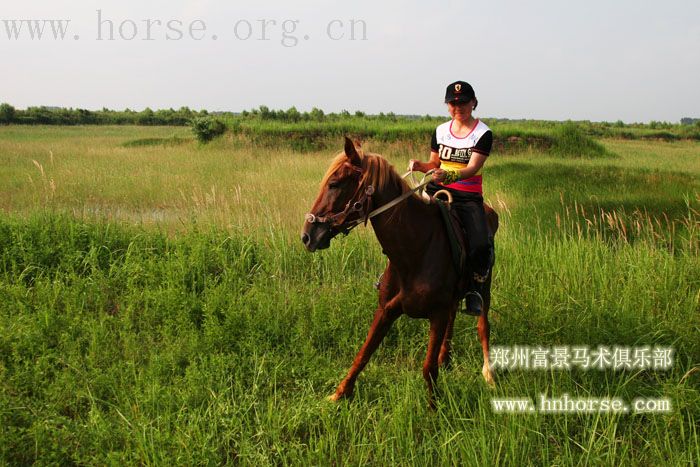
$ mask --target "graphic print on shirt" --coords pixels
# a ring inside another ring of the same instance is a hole
[[[470,133],[464,137],[457,137],[452,132],[452,121],[445,122],[437,127],[431,142],[431,150],[438,153],[441,163],[441,169],[459,170],[467,167],[473,153],[478,152],[488,156],[491,150],[492,142],[492,133],[488,126],[478,119],[476,124]],[[469,179],[460,180],[446,186],[452,189],[482,194],[482,179],[481,170]]]

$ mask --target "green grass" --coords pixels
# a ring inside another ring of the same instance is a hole
[[[444,122],[448,118],[424,118],[413,120],[403,118],[392,121],[370,118],[347,117],[326,121],[310,121],[288,122],[284,121],[237,118],[228,119],[227,123],[232,133],[259,146],[268,147],[283,147],[302,152],[315,151],[333,148],[337,140],[345,135],[364,140],[372,140],[378,142],[398,142],[429,147],[426,143],[437,125]],[[498,152],[514,153],[530,148],[560,156],[589,157],[610,156],[600,144],[591,139],[585,126],[570,122],[564,124],[536,125],[528,125],[500,121],[493,119],[485,119],[495,132],[494,146]]]
[[[144,138],[131,140],[126,142],[121,145],[124,147],[129,148],[133,147],[154,146],[173,146],[187,143],[190,139],[176,136],[172,136],[165,138]]]
[[[474,317],[459,316],[455,331],[454,367],[440,373],[438,410],[429,412],[421,369],[427,342],[427,322],[400,318],[360,377],[354,400],[336,405],[324,401],[340,381],[365,336],[377,301],[372,285],[386,262],[370,229],[358,229],[316,255],[303,251],[297,232],[334,150],[300,154],[289,149],[270,150],[234,136],[201,147],[195,143],[126,147],[122,144],[136,139],[173,137],[172,128],[0,128],[0,362],[0,462],[11,464],[239,464],[598,465],[693,465],[700,461],[700,340],[700,282],[698,192],[700,145],[691,141],[655,144],[607,139],[600,144],[618,157],[572,158],[529,150],[489,158],[485,175],[486,197],[501,214],[491,316],[493,345],[657,345],[675,348],[674,367],[667,371],[499,371],[494,391],[484,385]],[[557,396],[566,392],[581,397],[669,397],[673,410],[667,414],[496,414],[491,409],[491,398]],[[410,142],[371,141],[367,148],[386,155],[401,170],[410,157],[427,157],[424,148]]]
[[[303,152],[329,149],[335,147],[335,142],[345,134],[357,138],[385,142],[401,141],[405,143],[422,144],[427,147],[426,141],[437,125],[449,119],[448,117],[423,117],[419,118],[367,116],[363,117],[331,115],[319,120],[302,120],[298,121],[262,118],[250,116],[221,116],[233,134],[242,136],[246,140],[261,146],[280,148],[284,147]],[[613,124],[605,122],[580,121],[576,122],[530,121],[484,118],[484,122],[494,130],[494,147],[501,153],[515,153],[530,149],[561,156],[590,157],[611,156],[593,138],[657,141],[700,141],[700,128],[696,125],[683,125],[655,122],[648,125],[640,124]]]

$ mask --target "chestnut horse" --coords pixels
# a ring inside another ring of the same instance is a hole
[[[370,330],[347,375],[329,399],[335,401],[352,394],[357,377],[387,333],[392,324],[400,315],[405,314],[412,318],[424,318],[430,321],[429,341],[422,373],[427,384],[430,407],[434,407],[434,386],[438,377],[438,366],[448,366],[454,322],[460,300],[460,278],[453,265],[448,235],[438,206],[433,202],[428,204],[414,194],[405,182],[385,159],[375,154],[364,154],[360,146],[345,137],[345,151],[335,158],[321,182],[320,192],[304,222],[301,240],[309,251],[328,248],[333,237],[341,232],[346,233],[357,224],[367,221],[371,209],[384,206],[400,197],[406,198],[385,211],[371,217],[373,229],[389,261],[379,284],[379,302]],[[493,385],[493,376],[489,363],[489,329],[488,314],[490,299],[487,295],[477,326],[483,353],[482,374],[488,384]],[[485,206],[492,235],[497,230],[497,216],[493,210]]]

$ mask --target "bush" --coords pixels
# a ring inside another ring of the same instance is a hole
[[[12,123],[15,119],[16,111],[14,107],[6,103],[2,103],[0,106],[0,124],[8,124]]]
[[[203,143],[207,143],[216,137],[221,135],[225,132],[226,128],[225,124],[221,121],[212,117],[200,117],[192,120],[191,125],[192,130],[197,140]]]
[[[138,116],[136,120],[137,124],[142,125],[155,125],[155,114],[151,108],[147,108],[142,111]]]
[[[554,155],[566,157],[608,157],[612,155],[606,150],[604,146],[586,134],[576,123],[569,121],[555,130],[554,135],[554,142],[551,151]]]

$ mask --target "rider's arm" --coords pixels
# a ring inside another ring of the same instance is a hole
[[[440,167],[440,161],[438,153],[434,151],[431,151],[429,161],[425,163],[417,160],[411,160],[409,167],[410,169],[422,172],[426,172],[432,169],[436,169]]]
[[[433,132],[431,143],[431,150],[429,160],[428,162],[424,163],[418,160],[411,159],[409,163],[409,170],[413,170],[422,172],[426,172],[430,170],[439,168],[441,164],[440,159],[438,153],[439,148],[437,140],[437,136],[436,132]]]
[[[467,179],[472,177],[477,174],[482,167],[488,156],[482,153],[474,152],[471,157],[468,164],[465,168],[459,170],[459,179]]]
[[[482,135],[472,150],[472,154],[470,158],[467,166],[459,171],[459,179],[467,179],[472,177],[480,171],[491,151],[493,139],[493,135],[490,130]]]

